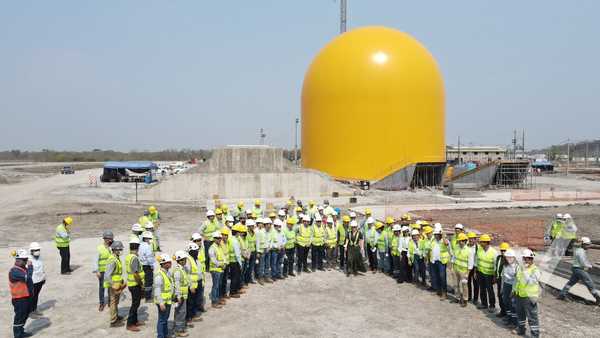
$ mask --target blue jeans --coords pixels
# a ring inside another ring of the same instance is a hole
[[[268,278],[272,277],[271,276],[271,261],[272,253],[271,251],[267,251],[264,255],[264,265],[263,277]]]
[[[442,292],[446,292],[447,290],[446,268],[446,264],[442,264],[440,261],[436,261],[436,262],[432,264],[432,287],[437,291]]]
[[[168,321],[170,314],[171,305],[165,305],[165,311],[160,311],[160,307],[157,305],[158,312],[157,331],[157,338],[164,338],[168,337]]]
[[[413,255],[413,263],[412,267],[413,273],[413,281],[417,283],[418,283],[420,278],[422,280],[422,284],[425,285],[426,281],[426,276],[425,265],[424,261],[421,257],[417,255]]]
[[[503,283],[501,290],[503,304],[504,304],[506,315],[509,319],[512,324],[517,325],[517,315],[514,306],[513,298],[512,293],[512,284]]]
[[[378,250],[377,254],[378,260],[378,266],[379,270],[385,272],[385,273],[389,273],[391,269],[390,266],[390,255],[386,256],[386,252],[379,252]]]
[[[267,254],[260,254],[258,265],[257,278],[264,278],[265,276],[265,259],[267,258]]]
[[[588,273],[584,270],[580,268],[575,268],[575,266],[572,270],[572,275],[567,283],[560,292],[560,296],[566,296],[570,288],[575,285],[578,281],[582,281],[582,283],[586,286],[590,293],[596,297],[600,296],[600,292],[596,289],[593,281]]]
[[[108,293],[108,289],[105,289],[103,285],[104,273],[105,272],[98,272],[100,273],[100,277],[98,282],[99,286],[99,303],[100,305],[104,304],[106,305],[110,304],[110,294]],[[106,293],[106,297],[105,299],[105,295]]]
[[[247,260],[243,278],[245,283],[247,284],[253,281],[253,274],[255,270],[256,262],[256,252],[252,252],[249,259]]]
[[[274,250],[270,252],[271,256],[270,260],[271,272],[271,278],[277,278],[281,277],[281,265],[283,257],[283,254],[278,250]]]
[[[210,296],[213,304],[217,303],[220,299],[220,289],[222,274],[222,272],[211,272],[212,282],[212,286]]]

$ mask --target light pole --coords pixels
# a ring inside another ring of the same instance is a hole
[[[297,154],[298,148],[298,127],[300,119],[296,117],[295,122],[295,137],[294,156],[294,162],[297,166],[298,164]]]

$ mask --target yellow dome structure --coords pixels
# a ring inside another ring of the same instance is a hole
[[[408,34],[386,27],[365,27],[353,30],[338,36],[321,50],[310,66],[305,76],[302,92],[302,163],[304,167],[319,170],[337,178],[360,180],[380,180],[407,167],[425,163],[445,163],[445,121],[443,80],[435,60],[426,48]]]

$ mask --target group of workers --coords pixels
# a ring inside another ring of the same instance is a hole
[[[152,205],[131,229],[128,245],[129,253],[123,258],[124,245],[108,230],[102,233],[102,243],[98,246],[93,270],[99,281],[99,311],[110,305],[110,327],[122,326],[124,318],[118,315],[119,299],[125,288],[129,290],[132,302],[127,319],[126,330],[137,332],[144,323],[138,320],[137,313],[142,299],[155,303],[158,311],[157,337],[168,337],[168,320],[173,307],[176,337],[187,337],[187,329],[202,320],[201,313],[206,312],[205,299],[206,274],[210,272],[212,284],[209,296],[212,308],[219,309],[231,298],[239,298],[252,283],[261,285],[301,274],[337,268],[348,276],[367,272],[366,261],[371,272],[388,274],[399,283],[412,282],[418,287],[434,292],[443,300],[448,299],[448,280],[453,281],[454,301],[464,308],[469,302],[492,313],[496,313],[496,295],[500,309],[497,317],[503,317],[506,325],[514,327],[515,333],[523,335],[528,321],[532,336],[539,336],[539,327],[537,301],[540,295],[540,271],[534,262],[534,253],[528,249],[522,250],[520,260],[507,243],[501,243],[498,252],[491,244],[491,235],[466,232],[463,224],[455,224],[453,234],[446,234],[439,222],[431,226],[427,220],[414,220],[407,213],[398,220],[388,217],[382,222],[376,221],[368,208],[360,220],[354,212],[342,215],[340,208],[333,208],[326,200],[321,207],[311,200],[307,205],[290,200],[279,209],[263,208],[261,200],[256,200],[252,209],[245,209],[241,202],[231,209],[225,204],[218,204],[215,209],[206,211],[206,219],[186,244],[172,255],[161,252],[159,231],[160,215]],[[37,297],[45,280],[37,243],[31,243],[30,252],[18,250],[9,277],[15,312],[14,337],[28,337],[23,327],[29,314],[35,312]],[[584,253],[590,239],[583,238],[574,245],[579,267],[561,293],[563,299],[571,286],[581,279],[600,302],[598,293],[586,272],[590,265]],[[69,251],[71,217],[66,217],[56,230],[55,241],[61,255],[61,273],[70,274]],[[41,267],[42,277],[32,279],[36,265]]]

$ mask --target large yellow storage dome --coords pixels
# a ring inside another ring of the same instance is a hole
[[[334,177],[361,180],[378,180],[410,165],[420,163],[445,163],[445,125],[443,81],[436,62],[430,53],[417,41],[406,33],[383,27],[365,27],[350,31],[336,38],[321,50],[306,73],[302,91],[302,162],[304,167],[320,170]]]

